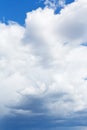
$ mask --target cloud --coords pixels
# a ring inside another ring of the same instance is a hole
[[[7,26],[5,23],[0,23],[0,91],[0,112],[4,123],[7,123],[6,127],[10,127],[16,125],[18,125],[13,128],[22,128],[19,126],[25,127],[27,124],[27,127],[33,128],[33,124],[38,129],[40,122],[43,127],[49,128],[63,125],[66,126],[72,125],[70,126],[78,126],[80,125],[85,126],[87,123],[87,116],[81,115],[81,112],[86,114],[87,104],[87,100],[86,102],[87,96],[86,92],[87,90],[87,57],[86,59],[87,51],[87,46],[84,45],[84,43],[87,43],[87,20],[86,16],[87,12],[86,1],[78,0],[69,5],[66,5],[59,14],[54,14],[54,10],[47,7],[43,9],[40,8],[34,11],[27,13],[25,21],[25,26],[23,27],[18,24],[13,22],[9,22]],[[24,126],[21,126],[22,122],[24,122]],[[43,120],[45,121],[43,125]],[[19,124],[16,122],[19,121]]]
[[[45,0],[44,3],[47,7],[52,8],[55,10],[59,7],[64,7],[65,6],[65,2],[67,1],[64,0]]]

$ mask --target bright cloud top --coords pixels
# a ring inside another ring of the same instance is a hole
[[[25,28],[17,24],[18,23],[11,22],[7,25],[0,23],[0,91],[0,112],[2,116],[9,113],[10,115],[13,110],[16,113],[32,115],[35,114],[40,114],[44,113],[50,115],[65,117],[66,116],[74,116],[73,114],[78,112],[87,109],[87,57],[86,59],[87,53],[87,49],[86,45],[87,41],[87,20],[86,16],[87,12],[87,2],[84,0],[79,0],[69,5],[65,6],[65,8],[61,10],[60,14],[55,15],[53,10],[48,8],[42,9],[40,8],[27,14],[25,22]],[[21,108],[16,110],[11,107],[23,103],[26,96],[31,106],[29,109],[25,110]],[[33,108],[32,105],[35,101],[39,101],[40,107]],[[46,109],[50,113],[46,113]],[[40,108],[42,104],[43,108]]]

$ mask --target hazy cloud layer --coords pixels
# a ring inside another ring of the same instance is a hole
[[[18,23],[11,22],[7,25],[3,23],[0,23],[0,118],[6,116],[3,121],[9,124],[9,123],[13,122],[13,125],[17,125],[21,126],[21,123],[24,122],[24,126],[31,126],[32,129],[34,124],[36,127],[39,122],[43,125],[43,120],[45,120],[44,127],[55,127],[63,125],[66,126],[70,125],[77,126],[81,126],[79,125],[86,126],[87,124],[87,110],[86,112],[87,106],[87,45],[86,47],[87,39],[87,20],[86,16],[87,12],[87,4],[86,0],[78,0],[69,5],[67,5],[61,10],[60,14],[54,14],[54,10],[47,7],[43,9],[40,8],[27,14],[25,21],[25,28],[17,24]],[[20,124],[14,124],[19,120]]]

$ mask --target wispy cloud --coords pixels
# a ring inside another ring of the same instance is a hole
[[[47,7],[52,8],[55,10],[59,7],[64,7],[65,6],[65,2],[67,1],[64,0],[45,0],[44,3]]]

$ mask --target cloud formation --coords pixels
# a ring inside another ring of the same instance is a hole
[[[48,8],[53,8],[55,10],[59,7],[64,7],[66,2],[66,0],[45,0],[44,3]]]
[[[46,7],[43,9],[40,8],[27,14],[25,21],[25,26],[23,27],[17,24],[18,23],[11,22],[7,25],[3,23],[0,23],[0,91],[0,116],[8,115],[7,117],[13,116],[5,121],[10,123],[12,117],[12,119],[14,126],[16,121],[20,119],[20,127],[22,120],[24,123],[24,117],[28,120],[24,124],[32,127],[32,122],[37,124],[35,126],[39,123],[43,124],[43,120],[47,119],[45,123],[46,129],[48,126],[46,123],[55,126],[63,124],[64,126],[68,126],[68,124],[75,126],[83,125],[87,125],[86,117],[87,113],[86,111],[87,107],[87,100],[86,102],[87,96],[86,92],[87,90],[87,60],[86,55],[87,57],[87,46],[85,46],[87,42],[87,20],[86,16],[87,12],[87,2],[84,0],[78,0],[69,5],[67,5],[61,10],[60,14],[54,14],[54,10]],[[84,121],[82,121],[84,116]],[[31,118],[31,122],[29,122]]]

